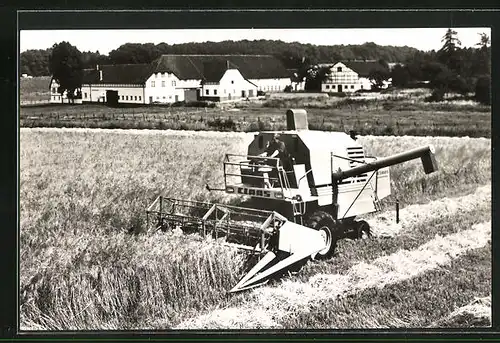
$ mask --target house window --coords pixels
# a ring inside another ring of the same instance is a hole
[[[162,81],[162,87],[165,87],[165,81]]]
[[[228,93],[227,92],[226,88],[225,90],[224,88],[224,94]]]
[[[166,96],[163,96],[163,99],[166,99]]]
[[[85,91],[84,96],[84,98],[87,99],[87,93]]]
[[[350,88],[353,89],[354,89],[354,85],[351,85]]]
[[[138,100],[141,101],[141,96],[138,96]]]
[[[326,89],[330,89],[330,86],[328,85],[325,86]]]
[[[214,89],[214,95],[217,95],[217,89]]]
[[[57,93],[57,89],[55,86],[52,90],[53,93]]]
[[[155,87],[155,81],[151,81],[151,87]]]
[[[129,96],[127,94],[126,98],[127,102],[129,100]]]
[[[134,100],[137,101],[137,96],[134,96]]]
[[[231,84],[234,84],[234,80],[233,81],[232,79]]]
[[[159,96],[156,96],[156,99],[159,100]]]
[[[361,89],[363,89],[363,85],[361,85]]]
[[[172,99],[172,95],[171,96],[170,94],[169,99]]]
[[[176,87],[174,86],[176,86],[176,82],[174,79],[172,82],[172,86]]]
[[[342,72],[342,67],[337,67],[337,72]]]
[[[209,95],[209,89],[206,89],[206,95]]]

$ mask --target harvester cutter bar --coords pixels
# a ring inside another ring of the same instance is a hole
[[[275,212],[228,205],[172,198],[160,196],[147,208],[148,226],[149,228],[151,219],[156,219],[156,228],[165,230],[178,228],[187,233],[197,232],[204,236],[210,233],[214,238],[224,237],[228,243],[234,243],[252,251],[260,252],[277,228],[275,222],[285,218]],[[260,248],[256,249],[257,244]]]
[[[277,212],[225,205],[170,198],[166,198],[159,196],[147,210],[148,220],[150,215],[156,215],[161,227],[171,228],[179,226],[184,232],[191,229],[202,234],[211,233],[217,239],[219,235],[225,237],[225,244],[241,247],[259,255],[259,260],[229,292],[236,292],[255,287],[267,282],[269,278],[286,270],[295,263],[313,256],[324,248],[326,243],[320,232],[290,221]]]

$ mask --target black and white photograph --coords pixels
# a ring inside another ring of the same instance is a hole
[[[444,20],[441,27],[372,28],[360,27],[279,28],[258,26],[243,28],[82,28],[18,29],[19,216],[19,329],[23,332],[158,330],[164,331],[291,330],[491,329],[492,260],[491,237],[492,217],[491,28],[454,26]]]

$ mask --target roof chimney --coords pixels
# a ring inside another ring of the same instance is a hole
[[[97,63],[96,68],[96,70],[99,70],[99,65]]]
[[[103,79],[103,75],[102,70],[99,70],[99,78],[101,82]]]

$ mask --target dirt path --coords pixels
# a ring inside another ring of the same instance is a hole
[[[370,287],[382,288],[387,285],[406,280],[446,264],[470,250],[486,246],[491,239],[491,221],[476,224],[470,229],[443,237],[438,236],[414,250],[401,250],[396,253],[378,258],[371,263],[360,263],[354,266],[344,275],[336,275],[320,274],[310,278],[307,283],[285,281],[281,283],[279,287],[263,287],[254,291],[249,301],[242,306],[218,310],[186,321],[178,325],[175,329],[244,329],[267,328],[281,328],[280,323],[285,316],[300,312],[307,312],[309,307],[326,300],[344,297]]]

